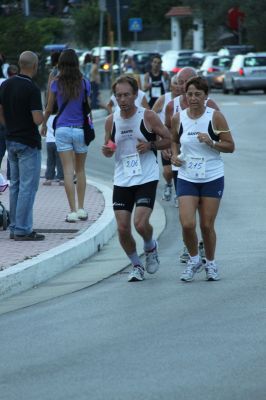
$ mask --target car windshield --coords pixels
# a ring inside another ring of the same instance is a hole
[[[266,66],[266,57],[246,57],[244,61],[244,66],[247,67],[253,67]]]
[[[217,58],[213,60],[213,64],[214,66],[225,67],[229,67],[231,64],[231,60],[232,62],[231,58],[225,57],[223,58]]]

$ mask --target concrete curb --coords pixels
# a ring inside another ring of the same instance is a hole
[[[91,256],[100,250],[110,239],[116,233],[116,225],[112,205],[112,190],[106,186],[93,181],[89,179],[88,182],[99,189],[103,194],[105,201],[105,207],[103,213],[94,224],[75,238],[53,249],[47,251],[29,260],[24,261],[14,266],[9,268],[1,273],[0,282],[0,300],[22,292],[39,284],[62,272],[67,270]]]

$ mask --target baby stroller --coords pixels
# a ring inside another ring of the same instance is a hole
[[[0,227],[2,227],[4,231],[5,230],[6,230],[9,224],[9,213],[4,206],[0,200]],[[0,175],[0,192],[4,192],[7,189],[8,185],[8,184],[1,174]]]

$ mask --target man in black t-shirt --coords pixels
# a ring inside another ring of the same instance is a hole
[[[43,116],[40,90],[31,79],[36,75],[38,67],[38,58],[36,54],[30,51],[25,51],[20,55],[19,60],[20,74],[8,79],[1,85],[0,92],[0,122],[6,125],[7,132],[7,142],[8,158],[10,162],[11,181],[10,190],[10,238],[17,241],[30,240],[43,240],[45,236],[35,232],[32,228],[33,222],[33,206],[39,183],[41,163],[41,137],[38,130],[38,126],[43,122]]]

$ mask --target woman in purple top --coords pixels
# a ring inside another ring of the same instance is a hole
[[[83,120],[83,102],[85,94],[85,86],[87,91],[87,97],[90,93],[90,85],[89,81],[84,79],[80,71],[78,58],[74,50],[68,49],[62,52],[59,58],[58,67],[59,74],[52,80],[49,92],[48,102],[45,112],[44,121],[41,132],[42,135],[46,135],[47,128],[46,123],[53,110],[55,102],[57,102],[59,112],[56,122],[55,133],[56,145],[63,167],[65,189],[70,207],[70,211],[66,217],[66,222],[75,222],[79,220],[86,220],[88,215],[84,208],[84,201],[86,185],[85,163],[87,152],[87,147],[84,141]],[[75,186],[73,180],[74,173],[76,174],[77,182],[76,188],[77,192],[78,207],[76,207],[75,194]]]

